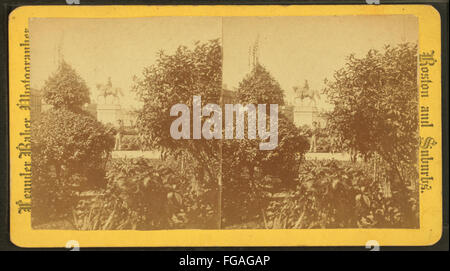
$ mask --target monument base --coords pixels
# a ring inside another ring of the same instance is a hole
[[[306,125],[311,127],[314,121],[315,122],[320,122],[318,111],[316,107],[308,106],[302,106],[294,109],[294,124],[298,127]]]
[[[121,116],[121,106],[117,104],[105,104],[101,105],[97,105],[97,119],[104,124],[110,124],[115,125],[115,126],[119,124],[117,123]]]

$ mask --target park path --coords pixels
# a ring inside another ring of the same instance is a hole
[[[325,160],[332,159],[340,161],[350,161],[350,155],[347,153],[306,153],[305,155],[305,159],[308,160]]]
[[[139,157],[150,159],[160,159],[160,151],[112,151],[112,158],[141,158]],[[305,156],[306,160],[325,160],[332,159],[340,161],[350,161],[350,155],[346,153],[306,153]]]
[[[143,157],[141,158],[156,159],[160,159],[160,152],[158,151],[113,151],[112,154],[112,158],[138,158]]]

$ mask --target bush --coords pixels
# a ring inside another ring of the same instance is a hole
[[[409,208],[417,211],[416,201],[413,192],[405,194],[406,200],[399,201],[399,187],[391,180],[392,195],[386,195],[382,181],[389,177],[389,173],[380,167],[379,172],[386,172],[385,176],[379,176],[374,180],[372,171],[367,164],[354,164],[347,162],[339,162],[333,161],[313,161],[307,162],[303,165],[299,175],[299,183],[295,192],[286,197],[281,201],[272,201],[267,209],[267,226],[272,227],[280,218],[284,218],[282,226],[286,228],[368,228],[375,227],[380,228],[413,227],[418,225],[408,224],[410,220],[408,212],[403,211]]]
[[[263,184],[271,185],[271,180],[261,178],[260,174],[255,174],[251,177],[249,176],[248,171],[244,170],[240,177],[235,176],[235,177],[225,180],[224,181],[222,196],[223,200],[223,207],[222,218],[224,226],[229,226],[235,224],[239,224],[257,219],[261,215],[261,211],[266,207],[269,188]]]
[[[71,208],[77,204],[76,196],[80,191],[95,187],[105,186],[104,175],[107,158],[114,144],[114,140],[111,132],[105,129],[103,125],[86,113],[75,113],[66,109],[59,109],[51,109],[43,113],[37,123],[33,123],[32,140],[33,188],[32,192],[33,218],[38,219],[44,217],[51,219],[65,217],[71,214]]]
[[[186,152],[183,158],[179,157],[169,156],[166,160],[166,162],[171,164],[172,168],[175,168],[178,174],[185,177],[179,180],[179,192],[182,196],[187,220],[186,223],[185,228],[192,228],[213,229],[218,227],[219,217],[219,188],[217,179],[212,179],[207,176],[199,163],[188,154]],[[189,166],[183,166],[181,162],[184,159],[184,164]]]
[[[187,172],[181,173],[176,160],[163,161],[140,158],[134,159],[114,159],[109,165],[109,169],[107,173],[108,184],[106,189],[102,190],[97,196],[80,200],[76,210],[73,214],[73,223],[79,230],[105,230],[136,229],[141,230],[187,228],[214,228],[217,224],[216,210],[217,190],[203,184],[196,188],[192,181],[193,175]]]
[[[417,44],[406,43],[393,46],[386,46],[382,51],[370,49],[364,57],[349,55],[344,66],[335,72],[331,81],[327,81],[324,90],[328,100],[333,107],[331,111],[325,114],[327,119],[327,129],[346,147],[358,152],[365,157],[376,155],[381,157],[403,183],[404,189],[409,185],[408,175],[417,170],[418,146],[420,142],[419,129],[419,111],[417,73]]]
[[[309,147],[305,136],[302,129],[298,128],[288,119],[281,115],[279,119],[278,135],[278,146],[273,150],[259,151],[259,140],[252,140],[248,139],[238,140],[228,140],[223,143],[222,152],[223,163],[222,167],[223,179],[223,216],[226,224],[239,223],[260,217],[261,211],[268,203],[266,198],[268,193],[272,193],[275,189],[295,187],[295,179],[298,175],[298,171],[303,159],[304,154]]]
[[[181,178],[171,168],[155,163],[154,161],[142,158],[136,159],[115,159],[107,173],[108,184],[105,193],[106,201],[111,210],[117,209],[117,217],[114,219],[117,225],[125,223],[124,228],[141,229],[147,229],[172,228],[185,221],[182,208],[183,201],[180,193],[178,193],[178,183]]]
[[[44,98],[46,103],[55,107],[56,108],[64,108],[79,112],[83,105],[90,102],[89,94],[89,90],[85,82],[70,65],[63,60],[60,63],[56,72],[47,79],[43,88]]]

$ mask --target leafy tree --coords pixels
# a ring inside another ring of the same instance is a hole
[[[280,106],[284,105],[284,96],[283,91],[278,83],[267,70],[265,67],[258,63],[255,65],[250,73],[246,75],[244,79],[240,82],[237,95],[240,102],[246,104],[277,104]]]
[[[105,162],[103,158],[112,148],[114,144],[112,136],[106,131],[105,127],[98,122],[87,113],[79,114],[63,109],[51,109],[43,113],[36,126],[33,136],[34,143],[33,156],[36,152],[39,157],[36,161],[39,164],[45,164],[50,167],[54,166],[57,178],[61,178],[63,173],[81,173],[85,176],[89,176],[91,172],[103,167]]]
[[[227,223],[238,223],[252,219],[259,215],[267,203],[266,194],[268,188],[279,189],[294,184],[293,180],[297,178],[301,159],[308,148],[308,142],[302,131],[284,116],[279,113],[278,128],[278,146],[273,150],[267,150],[263,151],[259,149],[260,139],[227,140],[223,143],[222,154],[224,193],[223,197],[224,205],[224,218]],[[257,63],[250,73],[241,82],[237,91],[238,102],[242,104],[275,104],[284,105],[283,92],[279,84],[261,64]],[[248,124],[246,118],[246,132]]]
[[[234,150],[236,152],[229,157],[242,157],[242,159],[235,160],[233,164],[240,163],[249,168],[251,174],[254,166],[258,166],[264,174],[268,174],[275,175],[286,180],[291,180],[297,177],[298,169],[298,157],[305,152],[308,146],[307,140],[299,129],[283,115],[279,113],[278,130],[278,145],[274,150],[268,151],[260,151],[259,146],[260,140],[235,140],[238,145]],[[283,91],[278,83],[269,72],[261,64],[257,63],[253,68],[250,73],[246,75],[239,85],[237,92],[238,102],[242,104],[252,104],[256,106],[259,104],[277,104],[280,106],[284,105]]]
[[[196,139],[174,140],[170,134],[170,127],[174,119],[170,114],[170,108],[176,104],[185,104],[192,108],[193,96],[201,96],[203,105],[209,103],[220,104],[222,81],[222,49],[217,39],[204,43],[196,43],[194,48],[190,49],[184,46],[179,47],[172,55],[160,52],[156,63],[144,70],[142,78],[137,79],[133,88],[145,105],[139,113],[137,124],[141,138],[146,148],[160,148],[166,158],[172,156],[189,161],[189,165],[196,167],[197,181],[201,183],[211,183],[213,189],[219,189],[218,180],[222,179],[224,186],[224,197],[217,197],[219,203],[227,204],[238,196],[236,192],[249,192],[258,186],[253,180],[269,172],[283,178],[290,179],[295,178],[297,173],[296,168],[299,157],[307,148],[307,142],[294,125],[280,116],[279,125],[279,147],[272,151],[259,151],[260,140],[216,140]],[[284,104],[283,99],[283,92],[278,83],[263,66],[257,64],[252,71],[241,83],[237,92],[238,100],[241,104],[275,103],[280,105]],[[249,172],[249,178],[243,182],[242,172]],[[230,205],[244,207],[234,201]]]
[[[353,55],[349,55],[345,67],[335,72],[333,80],[328,82],[325,91],[334,108],[328,115],[328,128],[350,148],[355,150],[365,156],[379,155],[388,165],[392,174],[391,181],[400,183],[398,195],[408,196],[407,186],[417,181],[416,165],[417,161],[417,147],[419,142],[418,129],[418,98],[417,75],[417,46],[412,44],[401,44],[395,47],[387,46],[383,51],[371,50],[363,58],[358,58]],[[409,202],[406,197],[404,203]]]
[[[220,167],[220,140],[193,139],[192,128],[190,134],[191,139],[177,140],[173,139],[170,134],[170,127],[175,118],[169,114],[171,107],[176,104],[184,104],[191,108],[193,103],[193,96],[201,96],[202,106],[208,103],[220,104],[220,100],[222,81],[222,49],[218,39],[202,43],[196,42],[192,49],[182,45],[172,54],[167,54],[161,51],[155,64],[145,68],[141,78],[136,78],[133,88],[144,105],[138,114],[137,125],[143,149],[161,149],[163,159],[170,159],[174,157],[194,168],[194,177],[189,189],[192,193],[191,198],[195,198],[197,203],[206,199],[211,199],[205,205],[211,206],[211,213],[204,216],[213,217],[212,220],[219,221],[220,213],[220,197],[219,193]],[[207,195],[199,191],[209,191]],[[202,124],[207,119],[202,118]],[[216,197],[209,197],[212,193]]]
[[[217,181],[217,171],[212,170],[217,167],[220,152],[219,143],[215,140],[196,139],[186,140],[174,140],[170,134],[170,127],[174,119],[170,114],[171,107],[176,104],[185,104],[192,109],[193,95],[201,96],[203,106],[208,103],[220,104],[220,99],[222,80],[222,50],[218,39],[203,43],[197,42],[192,50],[185,46],[180,46],[173,55],[168,55],[161,51],[155,64],[144,69],[142,78],[136,80],[133,90],[137,93],[144,105],[138,116],[137,125],[144,147],[161,149],[165,153],[175,153],[186,152],[201,165],[200,171],[205,171],[210,180]],[[192,139],[192,130],[190,137]]]
[[[55,108],[66,108],[73,111],[80,111],[83,105],[90,102],[89,94],[89,90],[85,82],[70,65],[63,60],[58,67],[57,71],[48,78],[43,88],[44,100],[46,103],[51,105]]]
[[[352,147],[363,154],[377,153],[396,170],[400,178],[404,181],[405,177],[401,168],[405,166],[414,167],[417,159],[418,133],[418,102],[416,46],[409,44],[402,44],[395,47],[387,46],[382,53],[371,49],[364,58],[356,58],[353,54],[349,57],[345,67],[337,71],[334,76],[334,80],[330,82],[325,90],[334,108],[328,119],[329,128],[337,133]]]
[[[70,209],[76,202],[77,193],[92,187],[100,187],[106,184],[104,177],[107,158],[114,145],[112,130],[108,130],[87,113],[76,113],[63,108],[58,109],[52,108],[42,114],[39,120],[33,125],[32,154],[33,172],[33,213],[36,217],[45,216],[56,217],[70,214]]]
[[[48,104],[52,104],[52,108],[42,113],[40,117],[34,120],[32,126],[33,198],[33,223],[43,218],[50,219],[71,215],[71,209],[76,205],[78,192],[93,187],[101,186],[107,184],[104,180],[106,162],[113,147],[114,141],[112,130],[105,127],[87,112],[83,111],[82,107],[84,103],[89,101],[89,92],[84,82],[66,62],[61,62],[57,72],[49,77],[44,87],[44,98]]]
[[[273,150],[262,152],[263,156],[261,162],[262,173],[276,176],[282,179],[286,184],[298,177],[299,166],[304,154],[309,148],[309,143],[303,131],[295,126],[293,122],[289,121],[285,116],[281,115],[279,117],[278,129],[279,137],[278,147]]]

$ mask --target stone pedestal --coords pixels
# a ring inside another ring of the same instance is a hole
[[[309,108],[295,108],[294,111],[294,124],[298,127],[305,125],[310,126],[312,126],[313,120],[314,122],[317,116],[316,111],[311,107]]]
[[[104,124],[108,124],[108,123],[116,126],[121,117],[121,106],[118,104],[98,104],[97,107],[97,119]]]
[[[295,100],[294,111],[294,124],[298,127],[305,125],[309,126],[311,127],[313,122],[318,120],[318,110],[316,106],[312,104],[310,100],[306,98],[302,100],[298,99]]]

